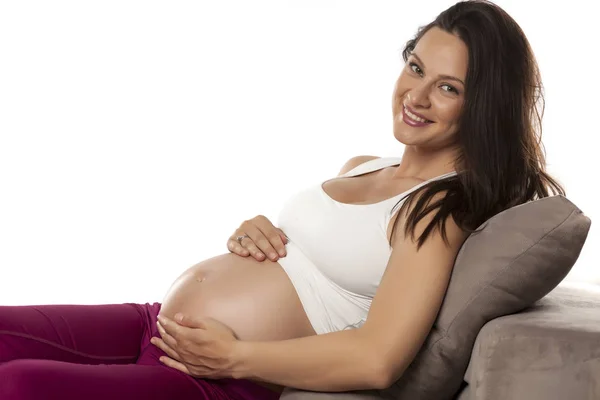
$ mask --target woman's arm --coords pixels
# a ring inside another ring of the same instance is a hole
[[[264,341],[260,342],[238,341],[234,352],[235,371],[233,377],[237,379],[252,379],[307,390],[336,392],[380,388],[386,383],[382,372],[383,360],[377,360],[374,349],[369,349],[369,341],[360,329],[361,328],[280,341]]]

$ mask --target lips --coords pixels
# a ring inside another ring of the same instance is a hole
[[[420,118],[424,119],[428,122],[433,122],[426,117],[421,114],[420,114],[416,112],[412,109],[404,104],[402,105],[411,113],[419,117]]]
[[[404,107],[403,110],[401,114],[402,116],[402,120],[406,125],[411,126],[416,128],[428,126],[432,124],[432,122],[421,122],[414,119],[407,114],[410,111],[407,111]]]

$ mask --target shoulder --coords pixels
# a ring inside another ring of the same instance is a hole
[[[456,254],[468,236],[467,232],[463,231],[453,217],[452,213],[448,213],[438,227],[444,231],[443,235],[440,229],[434,229],[430,234],[427,241],[431,242],[430,246],[438,250],[445,248],[446,255]],[[393,240],[392,247],[409,247],[416,246],[416,238],[421,236],[443,206],[436,206],[436,204],[444,201],[448,190],[444,190],[431,195],[420,209],[423,214],[421,218],[415,224],[414,236],[406,237],[403,229],[399,229]],[[403,227],[407,223],[408,217],[415,209],[420,199],[424,197],[425,192],[420,191],[413,194],[413,197],[403,212],[398,214],[398,220],[399,227]],[[429,210],[426,214],[423,210]]]
[[[375,159],[382,158],[378,156],[364,155],[359,155],[361,156],[357,156],[353,157],[347,161],[341,169],[337,176],[339,176],[346,173],[355,168],[359,165],[365,162]]]

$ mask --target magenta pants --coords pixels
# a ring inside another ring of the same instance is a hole
[[[195,378],[161,363],[158,358],[167,354],[149,342],[152,336],[160,337],[156,325],[156,318],[161,307],[160,303],[148,304],[123,303],[100,305],[62,305],[0,306],[0,399],[23,400],[55,399],[116,400],[147,399],[168,400],[249,400],[253,399],[274,400],[280,398],[278,394],[248,380],[231,378],[215,380]]]

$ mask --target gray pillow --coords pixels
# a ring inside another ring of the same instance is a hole
[[[348,400],[398,399],[403,400],[439,400],[452,399],[460,389],[476,337],[484,324],[498,317],[516,313],[530,306],[554,289],[566,276],[579,256],[591,225],[591,219],[563,195],[554,195],[515,206],[492,217],[478,228],[484,227],[483,231],[471,235],[465,242],[457,255],[448,288],[442,306],[430,333],[415,359],[399,380],[388,389],[334,393],[322,393],[286,388],[279,399],[288,400],[313,400],[317,399]]]

